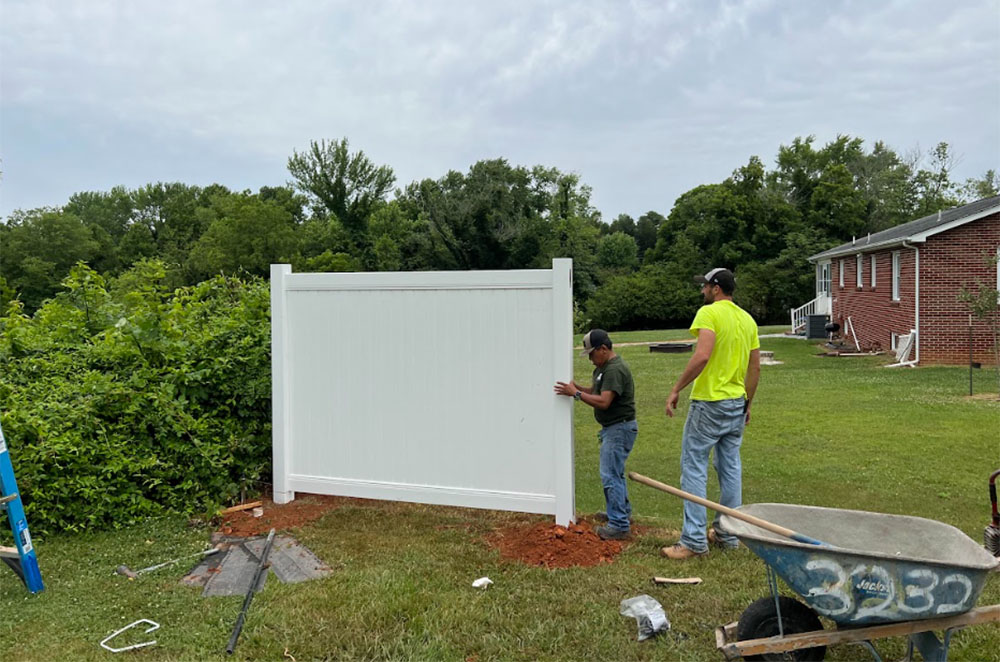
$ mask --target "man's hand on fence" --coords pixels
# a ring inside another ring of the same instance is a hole
[[[559,395],[573,397],[577,391],[582,390],[572,381],[567,383],[557,381],[554,387],[554,392]]]

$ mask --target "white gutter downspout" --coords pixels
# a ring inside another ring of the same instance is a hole
[[[919,322],[919,248],[908,243],[905,239],[902,243],[902,247],[914,250],[915,254],[915,321],[916,341],[914,347],[914,359],[911,364],[917,364],[920,359],[920,348],[921,334]]]

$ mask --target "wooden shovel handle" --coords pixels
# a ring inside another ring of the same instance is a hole
[[[781,526],[708,500],[634,472],[629,472],[628,477],[632,480],[666,492],[701,505],[785,537],[804,543],[816,545],[824,545],[824,543]]]

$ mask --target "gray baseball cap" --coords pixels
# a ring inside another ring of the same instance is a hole
[[[730,270],[723,268],[714,268],[704,275],[696,275],[693,279],[696,284],[701,285],[709,284],[718,285],[725,290],[732,291],[735,287],[735,279],[733,274]]]
[[[612,347],[612,342],[606,331],[599,329],[593,329],[583,336],[583,345],[584,349],[581,355],[589,355],[595,349],[602,346]]]

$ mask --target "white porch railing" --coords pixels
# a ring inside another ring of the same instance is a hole
[[[791,309],[791,330],[793,334],[805,329],[808,321],[808,315],[817,314],[817,308],[820,302],[821,297],[817,296],[816,298],[797,308]]]

